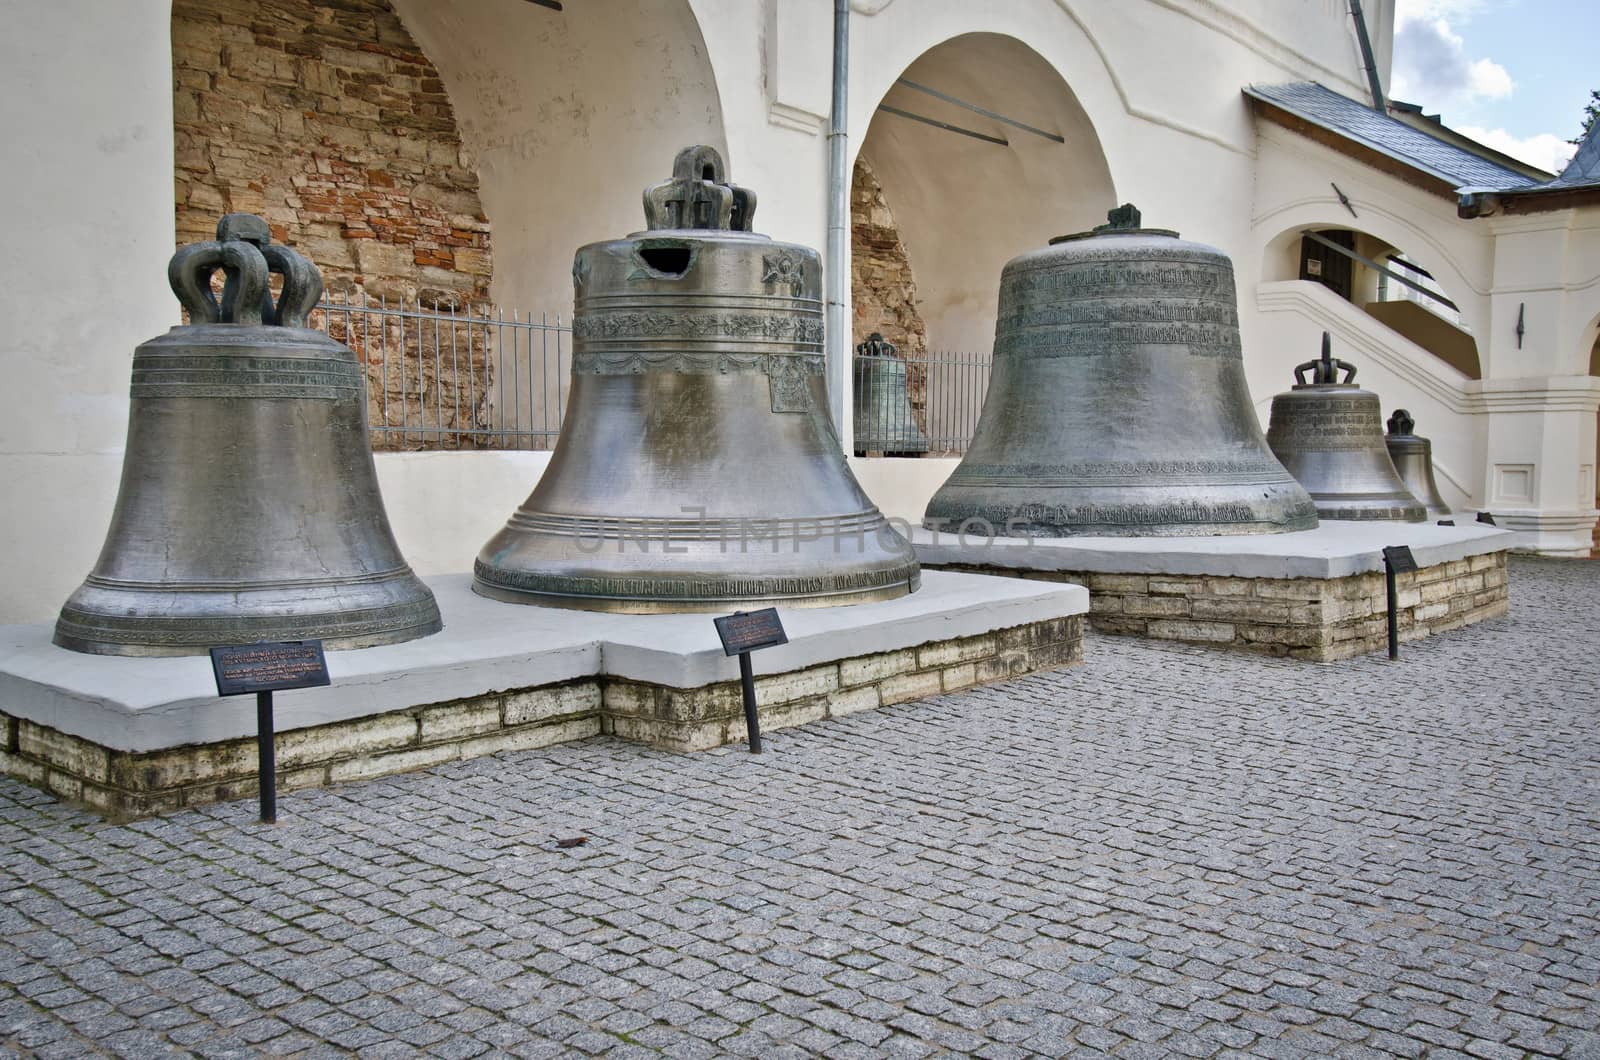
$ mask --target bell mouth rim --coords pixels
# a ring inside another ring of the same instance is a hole
[[[1175,230],[1159,228],[1144,228],[1114,229],[1102,227],[1093,230],[1062,235],[1049,239],[1048,244],[1052,246],[1064,243],[1109,236],[1154,236],[1181,239],[1180,233]]]

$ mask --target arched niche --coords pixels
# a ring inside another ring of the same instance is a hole
[[[969,33],[943,41],[914,60],[884,95],[861,142],[858,155],[870,165],[891,208],[915,278],[918,307],[926,328],[928,349],[981,351],[992,343],[1001,267],[1011,256],[1045,245],[1050,237],[1100,224],[1116,200],[1109,167],[1095,128],[1067,82],[1047,60],[1017,38],[993,33]],[[906,80],[1062,137],[1064,143],[1049,140],[905,85]],[[895,114],[890,107],[1006,141],[1003,146]]]
[[[561,11],[519,0],[390,0],[438,70],[454,107],[463,143],[476,165],[484,208],[494,222],[495,257],[490,296],[506,318],[568,323],[572,314],[572,266],[575,249],[587,243],[620,237],[644,228],[641,193],[645,187],[670,177],[675,154],[685,146],[702,142],[727,153],[720,98],[699,25],[687,0],[616,0],[564,4]],[[569,361],[563,333],[539,328],[493,332],[495,384],[489,395],[488,422],[545,432],[548,444],[566,405]]]
[[[570,319],[572,295],[570,269],[576,247],[643,229],[641,189],[669,177],[677,150],[701,142],[727,153],[719,94],[699,24],[687,0],[610,0],[606,3],[566,3],[560,11],[517,0],[474,0],[464,4],[435,0],[391,0],[437,68],[450,94],[464,142],[476,161],[485,208],[495,225],[495,267],[491,295],[501,307]]]

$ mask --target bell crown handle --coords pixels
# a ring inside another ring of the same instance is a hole
[[[726,179],[724,161],[716,149],[706,145],[694,145],[680,150],[675,158],[672,179],[645,188],[643,195],[644,209],[648,229],[703,229],[751,232],[757,197],[753,191],[733,184]]]
[[[884,339],[881,333],[876,331],[871,333],[865,341],[856,345],[855,350],[858,357],[868,358],[893,357],[896,352],[896,346]]]
[[[1321,354],[1318,359],[1304,362],[1293,369],[1297,385],[1307,385],[1306,372],[1313,373],[1310,382],[1317,385],[1322,385],[1338,383],[1349,384],[1355,379],[1357,370],[1353,364],[1331,356],[1331,341],[1329,332],[1323,331]],[[1342,380],[1337,377],[1340,370],[1346,373]]]
[[[309,260],[287,247],[270,244],[270,229],[262,218],[248,214],[227,214],[217,223],[217,238],[178,249],[168,264],[168,283],[195,323],[224,323],[305,327],[309,313],[320,299],[324,286],[318,269]],[[270,276],[273,272],[283,276],[282,290],[276,302],[271,296]],[[224,273],[224,286],[220,301],[212,288],[212,278],[219,269]]]

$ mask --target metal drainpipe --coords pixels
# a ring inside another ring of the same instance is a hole
[[[1387,113],[1386,106],[1364,15],[1360,0],[1349,0],[1349,11],[1354,21],[1361,53],[1372,99],[1372,108],[1380,113]]]
[[[828,136],[829,166],[828,225],[825,276],[825,311],[827,378],[831,412],[845,455],[853,451],[853,424],[847,400],[850,377],[850,330],[846,310],[849,276],[848,203],[849,185],[847,160],[846,115],[850,0],[835,0],[831,116]]]

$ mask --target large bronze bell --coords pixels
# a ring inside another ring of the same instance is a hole
[[[725,180],[722,158],[702,145],[679,152],[671,180],[645,190],[646,232],[580,248],[574,261],[575,304],[572,383],[564,425],[550,464],[529,498],[481,551],[474,566],[474,590],[496,599],[595,610],[641,613],[725,610],[755,604],[817,606],[896,598],[917,588],[920,572],[908,541],[893,530],[852,477],[826,406],[819,256],[809,248],[773,241],[750,231],[756,196]]]
[[[1451,519],[1452,511],[1439,492],[1434,476],[1431,455],[1431,440],[1414,434],[1415,420],[1406,409],[1396,409],[1388,419],[1385,445],[1401,479],[1411,494],[1424,504],[1428,520]]]
[[[402,558],[387,522],[369,444],[362,369],[354,352],[304,324],[322,289],[321,277],[309,260],[271,241],[264,220],[236,213],[220,220],[216,240],[184,247],[171,258],[168,280],[193,321],[140,345],[134,353],[129,426],[120,488],[105,544],[93,571],[66,603],[56,625],[54,643],[77,651],[114,655],[203,654],[210,646],[321,638],[326,648],[352,648],[403,641],[437,632],[442,624],[434,598]],[[227,278],[219,305],[210,284],[217,269]],[[268,273],[282,274],[282,292],[273,302]]]
[[[875,451],[887,456],[908,456],[928,452],[929,443],[918,422],[911,398],[907,362],[896,356],[895,347],[878,332],[872,332],[866,341],[856,346],[853,396],[854,446],[858,456]]]
[[[1331,356],[1329,333],[1323,333],[1321,358],[1300,364],[1295,370],[1296,385],[1273,398],[1267,440],[1274,453],[1311,494],[1320,518],[1335,520],[1383,520],[1422,522],[1428,517],[1423,505],[1408,491],[1385,448],[1379,396],[1354,385],[1355,366]]]
[[[1271,533],[1309,529],[1318,521],[1310,498],[1267,449],[1249,398],[1241,355],[1233,272],[1229,259],[1214,248],[1179,239],[1174,231],[1140,228],[1138,211],[1130,205],[1111,211],[1110,223],[1015,258],[1003,267],[991,381],[974,438],[963,461],[929,503],[925,520],[930,527],[987,526],[999,534],[1165,536]]]

